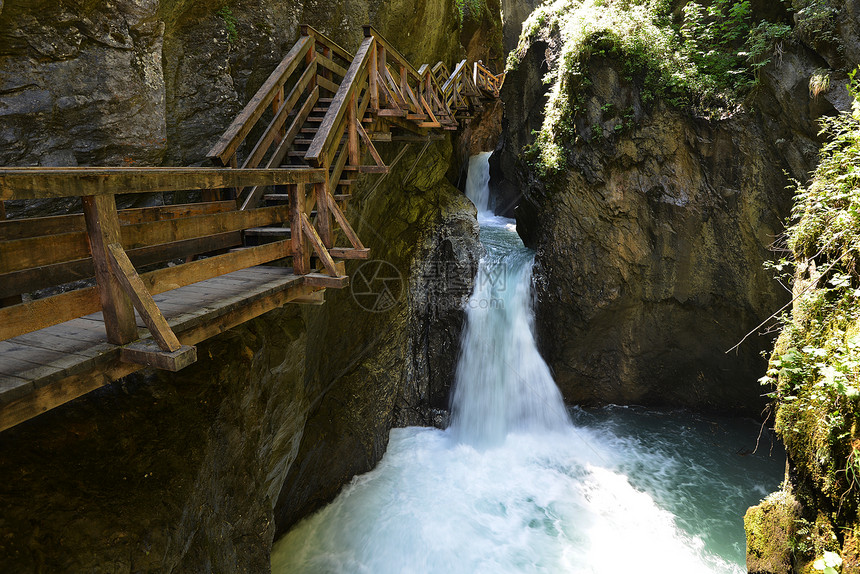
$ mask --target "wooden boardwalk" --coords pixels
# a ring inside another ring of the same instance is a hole
[[[407,145],[437,140],[445,130],[456,130],[488,100],[496,97],[503,80],[479,64],[458,63],[451,74],[443,63],[415,68],[372,27],[365,27],[365,39],[354,56],[311,27],[303,26],[301,37],[208,154],[215,168],[0,168],[0,431],[144,367],[176,371],[195,361],[197,343],[287,303],[322,304],[324,289],[348,286],[343,259],[366,259],[370,255],[344,214],[352,186],[362,174],[384,174],[402,157]],[[4,201],[80,197],[83,214],[6,220]],[[115,194],[193,192],[199,201],[117,211]],[[392,142],[403,147],[387,165],[375,142]],[[261,134],[256,141],[247,140],[250,133]]]

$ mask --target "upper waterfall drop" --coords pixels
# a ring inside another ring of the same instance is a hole
[[[487,252],[481,261],[474,291],[468,303],[466,325],[461,342],[461,351],[452,398],[452,433],[458,441],[476,445],[486,445],[501,442],[510,432],[523,431],[565,430],[570,423],[561,395],[545,362],[539,354],[533,334],[532,285],[533,252],[525,247],[517,234],[513,220],[494,216],[486,211],[489,195],[489,152],[471,157],[467,182],[467,194],[478,208],[482,227],[481,238]]]
[[[477,208],[480,215],[489,210],[489,159],[493,152],[481,152],[469,158],[465,193]]]

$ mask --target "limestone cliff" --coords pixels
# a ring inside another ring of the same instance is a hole
[[[583,404],[616,403],[668,404],[757,413],[765,403],[758,382],[765,364],[761,354],[772,346],[772,337],[755,335],[733,353],[724,353],[787,300],[788,295],[763,267],[792,204],[788,178],[805,179],[814,164],[819,143],[816,119],[845,106],[844,72],[835,72],[831,90],[817,98],[809,94],[809,78],[820,64],[819,57],[799,41],[779,44],[780,56],[759,72],[757,89],[744,106],[707,114],[653,96],[657,91],[644,63],[618,51],[597,32],[577,56],[565,51],[564,40],[548,20],[518,54],[518,66],[509,72],[503,91],[508,126],[500,161],[500,202],[503,209],[517,204],[518,230],[536,253],[536,321],[540,346],[567,400]],[[534,141],[544,124],[546,96],[569,106],[570,124],[560,124],[561,160],[567,167],[551,177],[542,177],[527,156],[546,153],[546,144]],[[540,81],[580,56],[567,87],[549,95],[551,85]]]
[[[347,214],[379,263],[388,265],[398,284],[382,307],[362,299],[362,291],[328,291],[324,307],[288,306],[201,344],[198,363],[179,373],[134,375],[0,434],[0,559],[4,572],[265,572],[276,525],[284,528],[332,496],[354,474],[371,469],[383,454],[392,425],[443,423],[462,323],[462,298],[470,292],[479,254],[474,208],[451,183],[459,170],[454,138],[411,149],[379,186],[373,179],[360,183]],[[0,8],[0,165],[191,165],[203,163],[206,152],[296,39],[299,23],[310,23],[349,49],[357,47],[362,25],[371,22],[413,61],[458,61],[465,55],[459,18],[452,3],[435,0],[415,4],[398,2],[286,3],[271,1],[122,0],[108,4],[93,0],[7,1]],[[361,277],[361,262],[348,263],[348,274]],[[29,211],[26,205],[11,205],[11,216]],[[387,160],[398,150],[381,148]]]

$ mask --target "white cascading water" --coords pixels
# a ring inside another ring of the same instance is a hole
[[[781,477],[781,464],[736,455],[738,443],[755,442],[756,426],[714,434],[714,423],[729,428],[731,421],[698,420],[692,415],[618,409],[596,412],[574,411],[576,424],[571,422],[548,368],[539,355],[532,334],[531,291],[532,253],[519,241],[513,222],[487,213],[488,153],[471,159],[467,190],[480,209],[481,239],[487,251],[469,307],[452,402],[452,423],[448,429],[410,428],[392,430],[386,455],[373,471],[353,479],[332,503],[296,526],[273,547],[272,573],[361,574],[640,573],[745,573],[742,512],[776,487]]]

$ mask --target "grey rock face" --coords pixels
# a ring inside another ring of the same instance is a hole
[[[542,122],[541,66],[547,65],[546,44],[535,43],[503,89],[508,123],[500,163],[508,202],[523,194],[517,213],[518,228],[528,244],[536,249],[537,330],[541,349],[568,401],[585,404],[620,403],[668,404],[757,413],[763,402],[757,381],[765,365],[760,353],[771,347],[771,337],[754,335],[736,353],[724,353],[790,297],[762,267],[789,211],[792,199],[785,174],[804,180],[817,157],[817,117],[834,111],[845,98],[838,86],[818,99],[809,96],[808,81],[817,61],[801,46],[765,71],[754,112],[710,121],[657,105],[649,110],[642,105],[637,87],[622,81],[613,61],[593,57],[586,72],[594,85],[585,96],[585,111],[576,117],[577,142],[566,146],[570,168],[561,181],[547,188],[520,159],[521,148],[533,141],[531,134]],[[619,113],[612,110],[632,110],[634,127],[625,127]]]
[[[325,306],[276,310],[200,345],[198,363],[179,373],[132,376],[0,434],[0,564],[9,572],[267,572],[276,523],[283,528],[331,497],[356,473],[370,469],[383,455],[392,425],[443,424],[463,320],[461,298],[469,294],[478,259],[477,227],[472,206],[445,178],[456,163],[449,140],[409,152],[381,186],[372,190],[374,177],[363,183],[347,215],[377,259],[391,263],[403,281],[400,297],[386,313],[368,313],[348,291],[329,291]],[[230,3],[230,19],[221,11],[225,2],[179,0],[47,1],[12,0],[0,5],[0,165],[191,165],[205,162],[205,153],[296,40],[299,22],[308,22],[353,51],[363,36],[360,26],[370,21],[414,62],[459,61],[464,54],[451,2],[357,2],[291,4],[273,0]],[[11,205],[10,216],[64,212],[80,207],[71,202]],[[398,151],[379,145],[388,160]],[[348,271],[354,276],[362,262],[351,262]]]

